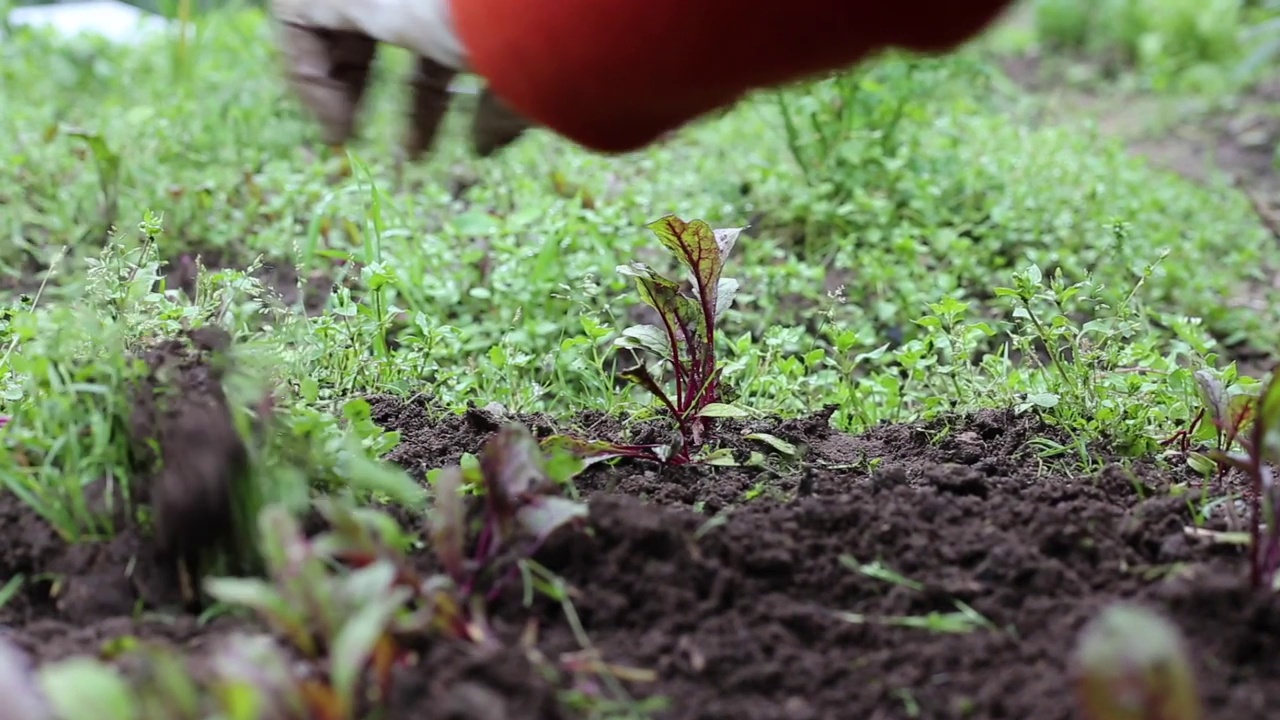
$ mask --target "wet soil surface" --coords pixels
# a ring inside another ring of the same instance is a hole
[[[828,411],[800,420],[724,424],[720,437],[748,467],[659,468],[636,463],[591,467],[578,480],[592,512],[587,535],[557,534],[536,559],[569,582],[576,619],[605,662],[655,674],[625,682],[632,698],[666,700],[654,717],[675,719],[796,720],[835,718],[1072,718],[1068,658],[1076,633],[1106,602],[1134,598],[1166,613],[1188,635],[1211,718],[1264,718],[1280,697],[1280,606],[1246,590],[1246,562],[1237,548],[1192,539],[1185,532],[1200,485],[1180,460],[1123,462],[1099,455],[1090,471],[1037,459],[1028,442],[1051,431],[1030,417],[994,411],[925,425],[884,426],[855,437],[831,430]],[[487,653],[438,642],[413,665],[398,669],[388,718],[574,718],[556,699],[558,688],[516,648]],[[139,592],[120,589],[118,602],[74,610],[26,590],[0,614],[11,636],[44,660],[98,650],[110,636],[133,633],[196,650],[246,624],[226,619],[204,626],[178,611],[163,622],[132,619]],[[477,452],[501,421],[485,411],[446,416],[427,399],[370,398],[375,422],[404,434],[391,458],[418,476]],[[11,497],[0,500],[6,547],[0,568],[7,575],[62,568],[71,574],[123,573],[124,558],[151,552],[130,536],[93,550],[94,562],[70,563],[81,550],[68,547]],[[511,637],[536,621],[538,652],[553,663],[583,650],[562,605],[537,596],[529,608],[516,590],[493,607],[500,627]],[[566,431],[623,440],[623,429],[603,415],[584,415],[560,424],[539,416],[520,418],[540,436]],[[958,633],[918,626],[931,613],[944,618],[966,607],[982,619]],[[798,447],[804,463],[787,459],[746,434],[767,432]],[[905,585],[857,569],[873,563],[909,579]],[[629,441],[651,440],[656,429],[625,432]]]

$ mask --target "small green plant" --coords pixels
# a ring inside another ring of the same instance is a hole
[[[1235,453],[1221,448],[1210,452],[1211,458],[1243,473],[1250,483],[1250,582],[1253,587],[1271,592],[1277,590],[1277,573],[1280,569],[1280,526],[1276,513],[1280,498],[1276,486],[1273,465],[1280,464],[1280,373],[1275,373],[1257,397],[1246,403],[1234,402],[1220,388],[1211,384],[1206,395],[1210,401],[1209,411],[1216,425],[1244,451]]]
[[[531,556],[555,530],[586,518],[586,506],[558,494],[560,484],[570,480],[573,469],[559,475],[552,471],[565,466],[552,463],[528,429],[518,424],[508,424],[486,443],[474,465],[446,467],[435,476],[436,506],[430,529],[433,545],[445,574],[430,581],[435,592],[447,591],[456,599],[459,612],[454,618],[454,627],[473,637],[486,637],[483,604],[496,598],[510,581],[519,575],[518,561]],[[468,517],[463,490],[474,487],[484,498],[479,519]],[[504,567],[502,560],[517,561]]]
[[[618,455],[658,458],[676,464],[688,463],[707,438],[713,418],[744,415],[740,409],[724,403],[720,379],[722,370],[717,361],[716,340],[719,321],[730,306],[739,287],[737,279],[722,277],[724,265],[743,228],[714,229],[703,220],[684,221],[673,214],[648,224],[663,246],[689,272],[685,283],[666,277],[644,263],[635,262],[618,266],[618,272],[633,279],[643,302],[658,313],[661,325],[641,324],[625,328],[614,344],[619,348],[639,350],[653,354],[671,377],[674,388],[667,392],[643,360],[620,373],[622,378],[647,390],[663,405],[678,430],[670,446],[616,446],[601,448],[601,452]]]
[[[365,667],[394,651],[393,631],[410,628],[406,605],[414,592],[401,584],[397,566],[389,559],[381,559],[341,574],[330,573],[330,565],[342,543],[332,534],[308,541],[294,517],[276,505],[264,509],[260,517],[263,552],[268,572],[268,578],[211,578],[205,581],[208,592],[221,602],[252,608],[297,649],[311,659],[328,658],[327,682],[305,688],[304,695],[316,718],[353,719],[358,699],[359,680]],[[378,663],[377,686],[385,688],[389,682],[389,664]]]
[[[1212,442],[1211,451],[1226,452],[1233,448],[1242,431],[1250,423],[1258,391],[1258,384],[1253,378],[1240,378],[1234,362],[1219,372],[1207,367],[1196,370],[1193,375],[1200,406],[1187,425],[1161,443],[1167,446],[1176,444],[1180,451],[1186,454],[1191,467],[1206,475],[1216,470],[1219,477],[1230,468],[1229,464],[1219,461],[1192,449],[1192,442]]]
[[[552,532],[585,516],[586,507],[557,494],[560,478],[528,429],[516,423],[505,427],[482,448],[477,466],[453,466],[435,474],[436,503],[430,525],[433,550],[443,572],[423,577],[406,557],[409,540],[390,517],[330,496],[315,501],[330,529],[308,539],[295,518],[277,505],[265,509],[259,518],[267,578],[210,578],[205,585],[211,596],[227,604],[252,609],[306,658],[328,662],[327,674],[295,689],[313,717],[350,720],[360,699],[364,669],[373,668],[371,682],[383,699],[390,691],[390,667],[427,633],[482,646],[499,642],[489,625],[486,607],[518,573],[518,563],[533,553]],[[476,487],[483,501],[478,508],[467,505],[463,487]]]
[[[1181,634],[1170,622],[1143,607],[1123,603],[1108,606],[1082,630],[1073,659],[1073,677],[1078,707],[1085,720],[1198,720],[1204,715],[1193,672]]]

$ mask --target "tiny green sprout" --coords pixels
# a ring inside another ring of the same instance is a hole
[[[1181,635],[1172,623],[1151,611],[1137,605],[1118,603],[1105,609],[1082,630],[1073,659],[1074,686],[1079,707],[1085,720],[1200,720],[1203,712],[1192,669]]]

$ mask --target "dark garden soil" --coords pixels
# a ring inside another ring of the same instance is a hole
[[[831,430],[826,412],[796,421],[725,424],[721,431],[740,461],[763,460],[762,466],[660,469],[645,465],[593,466],[578,479],[592,511],[588,535],[557,534],[536,558],[571,584],[573,606],[590,641],[608,663],[655,674],[626,684],[633,698],[667,698],[663,719],[1006,718],[1048,720],[1073,718],[1066,666],[1076,632],[1108,600],[1137,599],[1167,613],[1189,637],[1211,718],[1265,718],[1280,699],[1280,606],[1245,589],[1246,566],[1238,549],[1188,538],[1189,496],[1170,493],[1176,482],[1193,496],[1198,485],[1179,461],[1106,462],[1090,473],[1039,461],[1027,443],[1048,430],[1029,417],[986,412],[926,425],[884,426],[854,437]],[[0,611],[4,632],[41,660],[106,651],[113,639],[128,634],[185,648],[197,661],[208,644],[254,624],[224,616],[204,626],[183,606],[176,578],[142,534],[129,529],[110,543],[67,545],[12,496],[0,496],[0,577],[58,575],[57,585],[37,578]],[[427,649],[416,664],[399,669],[389,718],[570,718],[546,677],[515,647],[487,655],[441,642]],[[404,434],[391,458],[418,475],[477,451],[499,422],[483,410],[443,418],[428,400],[371,399],[375,421]],[[182,404],[156,416],[162,449],[184,447],[195,498],[233,470],[237,449],[184,423]],[[526,609],[517,593],[494,606],[502,630],[513,637],[534,620],[540,654],[554,662],[582,649],[560,605],[540,598]],[[206,429],[221,426],[206,386],[209,369],[174,347],[156,352],[178,360],[180,384],[204,403]],[[561,426],[543,417],[521,417],[540,437],[560,430],[618,439],[622,429],[605,416],[585,415]],[[990,624],[952,633],[892,623],[894,618],[956,613],[959,601]],[[767,431],[804,452],[803,467],[791,467],[767,445],[742,435]],[[920,585],[912,589],[861,573],[849,565],[876,562]],[[219,451],[196,451],[196,439]]]

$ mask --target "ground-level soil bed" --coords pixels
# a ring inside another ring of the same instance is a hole
[[[674,719],[790,720],[864,718],[999,718],[1048,720],[1074,718],[1065,670],[1076,633],[1099,608],[1116,597],[1142,600],[1173,618],[1191,643],[1210,717],[1235,720],[1270,717],[1280,697],[1280,615],[1276,601],[1257,597],[1245,588],[1246,567],[1238,549],[1188,539],[1189,502],[1168,492],[1172,482],[1196,483],[1177,463],[1112,463],[1092,472],[1072,471],[1038,461],[1026,442],[1043,430],[1034,420],[1005,413],[985,413],[926,426],[889,426],[855,437],[829,430],[824,418],[725,428],[743,452],[762,447],[737,438],[743,431],[765,431],[808,448],[809,471],[778,473],[739,467],[659,469],[638,464],[590,468],[579,480],[591,508],[590,534],[560,536],[536,558],[574,587],[573,605],[587,634],[607,662],[655,671],[656,681],[628,685],[636,697],[665,696],[669,705],[658,717]],[[442,649],[403,671],[389,718],[556,718],[541,678],[507,657],[490,668],[469,665]],[[124,633],[160,637],[197,650],[225,625],[198,626],[190,617],[164,623],[132,619],[136,598],[125,591],[113,608],[101,602],[75,615],[21,596],[0,613],[9,635],[43,659],[99,650],[105,636]],[[463,453],[476,453],[493,428],[477,415],[441,418],[422,404],[374,397],[374,420],[404,433],[391,458],[415,472],[458,462]],[[538,601],[528,610],[515,598],[494,610],[512,628],[537,619],[539,650],[550,658],[581,649],[559,604]],[[2,502],[6,546],[0,573],[32,572],[55,544],[16,504]],[[895,617],[956,613],[959,600],[991,625],[954,633],[880,622]],[[911,588],[856,571],[849,563],[877,563],[921,585]],[[582,417],[571,426],[606,436],[617,429],[605,418]],[[138,563],[137,554],[102,552],[100,562]],[[556,430],[548,419],[526,418],[539,435]],[[479,683],[486,700],[465,704]]]

